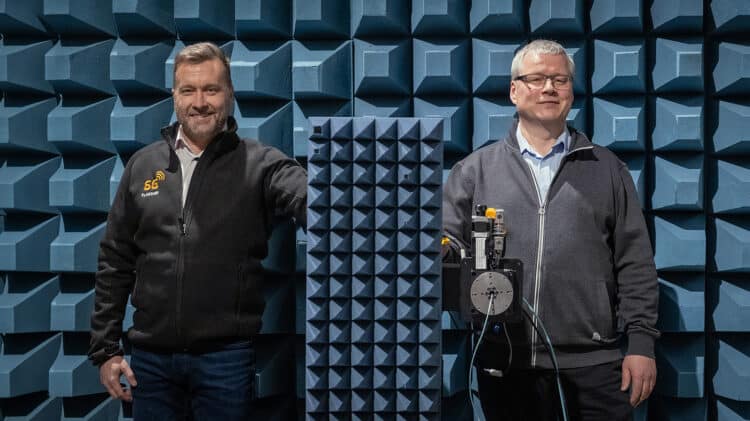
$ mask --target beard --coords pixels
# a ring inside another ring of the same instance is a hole
[[[210,141],[224,129],[229,114],[228,112],[230,104],[226,103],[221,109],[210,107],[202,113],[198,113],[193,110],[177,110],[177,117],[184,133],[191,141],[201,143]]]

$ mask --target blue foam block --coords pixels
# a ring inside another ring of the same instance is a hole
[[[467,386],[469,361],[467,339],[466,335],[457,335],[443,342],[442,359],[443,368],[442,381],[442,389],[443,395],[447,397],[456,395],[465,391]]]
[[[703,28],[703,2],[700,0],[682,0],[678,2],[667,0],[654,0],[651,6],[651,15],[654,31],[658,33],[700,33]]]
[[[99,245],[105,231],[106,223],[82,224],[72,223],[63,218],[63,224],[61,232],[50,244],[50,270],[60,272],[87,272],[92,273],[97,270],[97,260]]]
[[[716,332],[750,332],[750,327],[746,322],[750,316],[750,291],[746,282],[732,282],[724,280],[719,282],[719,290],[718,299],[712,316]]]
[[[335,0],[319,0],[315,1],[294,1],[293,26],[293,34],[296,39],[345,39],[349,37],[349,13],[348,2],[343,8],[341,3]]]
[[[476,0],[471,3],[469,19],[471,34],[476,35],[515,34],[524,32],[526,28],[524,16],[523,0]]]
[[[531,0],[529,7],[529,19],[531,31],[536,34],[548,34],[558,36],[562,34],[570,35],[583,34],[584,30],[584,2],[580,0]]]
[[[102,392],[104,388],[99,381],[99,371],[97,367],[92,364],[85,355],[66,355],[61,351],[49,370],[49,392],[50,396],[63,397],[70,397],[88,395]]]
[[[172,97],[155,101],[149,100],[124,100],[118,97],[111,113],[110,120],[110,130],[109,137],[119,153],[131,153],[161,138],[160,129],[169,124],[173,111],[173,102]]]
[[[652,209],[659,210],[680,210],[701,211],[703,206],[703,180],[704,176],[703,165],[703,156],[678,157],[669,160],[658,157],[654,157],[654,180],[655,186],[652,197]]]
[[[719,271],[750,272],[750,228],[746,224],[742,225],[736,224],[716,218],[716,252],[715,256],[716,268]]]
[[[750,402],[719,398],[716,403],[717,411],[717,419],[724,421],[742,421],[750,419]]]
[[[174,0],[174,17],[177,30],[183,39],[194,39],[198,40],[211,39],[229,39],[235,36],[235,19],[234,15],[235,7],[234,0]]]
[[[468,111],[469,103],[468,99],[433,99],[429,100],[417,98],[414,99],[414,115],[420,117],[433,117],[443,118],[443,139],[445,151],[452,153],[468,153],[470,139],[468,138],[469,110]]]
[[[594,69],[591,80],[593,92],[599,94],[624,93],[643,93],[646,88],[646,51],[642,41],[621,41],[617,43],[600,40],[594,40]]]
[[[122,160],[117,156],[114,165],[109,181],[109,204],[112,204],[116,195],[117,190],[120,183],[120,180],[124,171],[124,165]]]
[[[718,360],[717,369],[713,379],[714,390],[717,395],[727,398],[739,401],[750,401],[750,374],[747,369],[750,359],[750,343],[746,337],[727,337],[719,340],[718,351]]]
[[[47,125],[48,141],[54,144],[59,151],[65,154],[96,153],[115,153],[115,147],[109,139],[110,131],[110,116],[116,101],[115,97],[93,102],[76,100],[63,100],[47,117]]]
[[[294,157],[306,157],[308,154],[308,141],[312,127],[308,121],[308,117],[315,116],[346,116],[351,115],[351,102],[333,102],[329,101],[321,102],[301,102],[295,101],[293,107],[293,113],[294,125],[293,129]]]
[[[306,44],[294,40],[293,47],[292,82],[295,99],[314,100],[351,100],[351,61],[352,47],[350,41],[340,43],[325,41]]]
[[[235,18],[236,36],[240,39],[287,39],[291,37],[291,2],[280,2],[272,0],[261,0],[250,2],[235,2]]]
[[[472,41],[472,57],[473,61],[472,72],[472,86],[474,94],[489,95],[501,95],[509,92],[511,77],[511,63],[516,50],[521,46],[511,42],[500,43],[475,38]]]
[[[65,213],[78,212],[108,212],[110,203],[110,188],[109,181],[117,159],[115,156],[93,164],[73,158],[64,159],[61,166],[49,179],[49,204]]]
[[[713,78],[717,94],[723,95],[728,94],[741,95],[750,91],[750,69],[745,68],[744,64],[750,59],[750,45],[725,42],[720,42],[718,46],[718,60],[713,70]]]
[[[636,35],[640,35],[643,28],[642,15],[642,6],[641,2],[624,2],[613,0],[603,0],[592,3],[590,14],[591,28],[593,32],[600,34],[622,35],[627,33]]]
[[[703,80],[703,45],[700,40],[678,41],[658,37],[655,42],[655,61],[652,76],[654,90],[659,93],[681,93],[685,92],[702,93],[704,85]]]
[[[292,46],[290,42],[285,43],[271,42],[265,43],[257,42],[249,43],[238,41],[234,41],[228,45],[231,49],[231,68],[232,80],[235,92],[235,97],[239,99],[267,99],[290,100],[292,96],[292,76],[291,72],[292,56]]]
[[[413,0],[412,5],[411,22],[412,32],[415,36],[444,35],[455,35],[459,36],[467,33],[467,26],[468,2],[457,0]]]
[[[379,36],[382,34],[389,34],[389,36],[404,36],[410,34],[410,27],[409,2],[398,0],[355,0],[351,2],[351,35],[358,37]]]
[[[705,338],[701,335],[664,335],[657,343],[656,358],[660,381],[656,386],[655,391],[662,395],[683,398],[699,398],[704,396]]]
[[[50,29],[56,33],[68,36],[95,37],[113,37],[117,35],[112,11],[112,2],[102,2],[98,0],[44,0],[43,14],[42,19]]]
[[[47,115],[56,107],[58,101],[54,98],[37,101],[13,101],[6,99],[0,101],[0,144],[0,152],[39,152],[56,153],[57,151],[54,145],[48,142],[46,126]]]
[[[654,220],[654,232],[655,254],[654,258],[657,269],[662,270],[689,271],[702,271],[705,266],[706,241],[705,232],[705,219],[700,216],[673,216],[668,219],[656,216]]]
[[[617,152],[632,151],[645,151],[645,121],[644,100],[640,98],[618,98],[611,101],[600,98],[593,98],[593,142]]]
[[[395,43],[370,42],[354,39],[354,91],[357,96],[380,95],[393,95],[408,96],[411,91],[411,85],[412,73],[409,65],[411,61],[411,42],[405,40]]]
[[[729,156],[737,154],[746,154],[750,153],[750,137],[747,127],[747,122],[750,117],[750,106],[739,103],[724,101],[719,101],[718,106],[718,123],[712,137],[714,144],[714,149],[717,154]]]
[[[114,95],[115,91],[110,76],[109,55],[116,40],[106,40],[88,44],[80,40],[71,41],[58,41],[45,55],[45,77],[58,93],[77,95]]]
[[[702,332],[705,327],[705,279],[697,275],[686,275],[679,278],[669,276],[669,280],[661,278],[659,280],[659,306],[660,312],[657,327],[661,332]]]
[[[516,110],[514,106],[508,100],[502,101],[488,101],[475,96],[473,105],[474,129],[472,147],[473,150],[477,150],[483,146],[505,137],[513,123]]]
[[[42,161],[34,160],[27,162],[18,158],[5,160],[0,160],[0,208],[24,211],[55,213],[54,209],[50,207],[48,191],[45,187],[51,177],[60,166],[62,160],[58,157]]]
[[[119,36],[122,37],[139,37],[150,36],[155,38],[165,36],[169,37],[175,35],[174,10],[174,0],[119,0],[112,3],[112,11]]]
[[[7,399],[3,406],[4,421],[55,421],[60,419],[63,405],[62,399],[53,397],[48,397],[46,393],[38,392],[30,395]]]
[[[647,204],[645,199],[647,190],[646,181],[645,166],[646,162],[643,156],[629,156],[621,158],[626,165],[627,165],[630,175],[634,183],[638,197],[638,200],[642,208],[645,208]]]
[[[0,90],[10,93],[21,93],[50,94],[54,93],[52,86],[45,78],[44,71],[44,55],[54,46],[51,40],[21,44],[10,44],[7,40],[0,49]]]
[[[0,332],[8,333],[42,332],[50,330],[50,303],[59,290],[59,280],[57,276],[53,277],[42,276],[35,274],[9,273],[5,275],[3,290],[0,296]]]
[[[94,289],[87,292],[60,292],[52,301],[50,305],[50,329],[57,331],[69,331],[86,332],[90,330],[90,320],[91,314],[94,308]]]
[[[654,110],[655,109],[654,128],[652,132],[652,141],[653,149],[659,151],[703,151],[703,99],[697,97],[678,100],[674,102],[658,96],[655,100]]]
[[[735,213],[746,214],[750,212],[750,195],[740,194],[736,193],[750,191],[750,164],[740,165],[724,161],[718,161],[716,174],[717,184],[716,190],[712,199],[713,209],[715,213]]]
[[[353,105],[353,111],[354,115],[359,117],[363,116],[378,117],[406,117],[412,115],[412,106],[410,98],[406,97],[402,98],[363,98],[355,97]]]
[[[15,219],[6,220],[5,231],[0,232],[0,270],[9,271],[50,272],[49,245],[58,233],[60,217],[56,216],[40,222],[33,220],[28,221]]]
[[[46,35],[47,31],[43,23],[40,19],[43,9],[43,0],[33,0],[29,1],[4,1],[0,6],[0,26],[6,36],[11,35]]]
[[[27,334],[8,335],[4,337],[3,349],[0,355],[0,397],[5,398],[15,397],[35,392],[48,390],[48,372],[54,361],[61,345],[62,334],[58,333],[53,335]]]
[[[744,2],[739,2],[735,0],[712,0],[710,7],[714,22],[717,32],[724,33],[732,33],[745,31],[750,23],[750,3]]]
[[[276,109],[268,109],[258,106],[254,106],[249,103],[237,103],[235,106],[234,116],[237,121],[238,127],[237,133],[240,137],[258,140],[265,144],[273,146],[277,148],[288,155],[292,155],[293,151],[292,126],[293,118],[293,107],[291,103],[287,103],[280,108]]]
[[[469,63],[470,45],[468,41],[434,40],[430,41],[415,39],[413,43],[413,88],[416,95],[450,94],[455,95],[468,94],[470,90],[469,71],[468,67]]]
[[[173,45],[165,41],[159,42],[129,41],[119,38],[115,43],[109,56],[110,64],[110,78],[119,95],[128,96],[143,96],[154,95],[163,96],[169,93],[165,81],[164,64],[173,49]]]
[[[661,396],[657,394],[652,394],[648,401],[649,413],[652,415],[647,419],[655,419],[667,421],[700,420],[708,419],[708,407],[706,398],[678,398],[665,396]],[[642,403],[638,408],[643,407]]]

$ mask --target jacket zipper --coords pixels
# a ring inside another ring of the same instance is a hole
[[[529,168],[525,160],[521,157],[532,178],[534,186],[540,205],[538,209],[539,221],[538,241],[537,256],[535,270],[535,280],[534,286],[533,309],[535,313],[532,323],[538,323],[539,306],[542,258],[544,239],[544,234],[546,215],[547,200],[552,186],[565,162],[570,155],[581,150],[593,149],[592,145],[571,150],[564,155],[551,181],[546,197],[542,198],[537,181],[533,171]],[[537,353],[536,349],[537,335],[536,329],[532,327],[532,339],[531,348],[532,352],[531,361],[531,366],[536,368],[536,359]]]

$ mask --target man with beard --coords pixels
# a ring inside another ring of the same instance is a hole
[[[608,149],[592,144],[584,134],[565,125],[573,100],[574,62],[559,43],[536,39],[517,52],[511,64],[510,100],[516,105],[518,120],[502,140],[474,152],[453,167],[443,189],[443,221],[445,233],[450,240],[443,252],[448,256],[456,256],[471,243],[471,217],[477,204],[502,209],[508,233],[505,256],[519,259],[524,263],[522,293],[534,312],[533,323],[507,325],[512,351],[510,355],[505,334],[488,333],[479,351],[478,384],[483,410],[490,420],[557,420],[560,413],[552,356],[539,332],[541,323],[550,335],[571,420],[626,420],[632,418],[632,408],[648,398],[656,381],[654,345],[659,333],[655,327],[657,318],[658,284],[649,238],[633,182],[625,165]]]
[[[133,419],[178,420],[191,415],[194,420],[245,420],[250,414],[254,381],[255,355],[251,337],[259,331],[265,303],[260,290],[263,275],[261,260],[266,257],[272,221],[278,217],[292,217],[305,225],[307,176],[304,168],[275,148],[236,136],[237,124],[230,114],[234,95],[228,58],[212,43],[199,43],[186,47],[175,57],[173,93],[177,122],[161,130],[163,139],[141,149],[129,159],[109,214],[106,232],[100,247],[89,357],[100,369],[100,380],[113,398],[133,401]],[[124,360],[121,346],[122,324],[129,294],[135,311],[127,337],[132,347],[131,363]],[[120,376],[124,375],[130,388],[121,387]]]

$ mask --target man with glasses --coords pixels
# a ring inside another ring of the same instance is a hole
[[[447,243],[443,250],[448,259],[457,257],[471,242],[471,216],[477,204],[504,210],[504,220],[508,233],[504,256],[523,260],[523,296],[535,314],[524,323],[490,326],[480,347],[477,367],[479,391],[485,416],[489,419],[516,420],[555,420],[561,414],[551,354],[544,338],[537,332],[542,324],[546,328],[558,365],[568,413],[575,420],[631,420],[633,408],[649,397],[655,383],[654,342],[660,334],[656,329],[658,290],[656,272],[648,234],[632,180],[625,165],[607,149],[591,143],[583,133],[565,125],[573,100],[572,80],[576,66],[559,43],[538,39],[521,48],[512,60],[510,98],[516,107],[518,119],[504,139],[478,150],[453,166],[444,188],[443,221]],[[506,327],[512,347],[511,355],[504,331]]]

